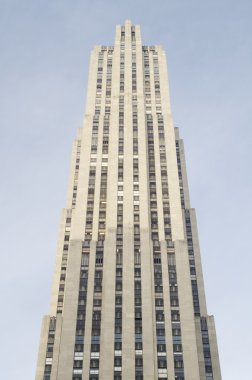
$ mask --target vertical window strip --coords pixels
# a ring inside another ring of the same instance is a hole
[[[176,140],[176,149],[177,161],[179,181],[180,188],[181,206],[184,210],[186,235],[187,240],[188,252],[188,256],[190,271],[192,291],[194,313],[196,317],[200,317],[200,308],[197,282],[195,261],[193,241],[192,231],[191,224],[190,211],[186,209],[185,210],[184,195],[183,181],[182,172],[180,152],[180,147],[179,140]]]
[[[119,112],[118,116],[119,126],[118,149],[118,161],[117,184],[117,223],[116,246],[116,262],[115,285],[115,310],[114,343],[114,380],[121,380],[122,372],[122,306],[123,300],[122,296],[123,272],[123,211],[124,189],[124,98],[123,94],[124,90],[124,61],[125,57],[124,52],[124,45],[125,31],[123,26],[122,28],[122,32],[120,56],[120,85],[119,108]]]
[[[46,380],[50,380],[51,378],[52,365],[53,355],[53,351],[55,338],[56,324],[56,317],[51,317],[50,320],[49,325],[49,329],[47,341],[47,348],[45,364],[44,371],[44,375],[43,379]]]
[[[146,123],[148,147],[149,186],[149,193],[151,216],[151,236],[153,247],[153,264],[154,276],[155,308],[157,356],[157,361],[158,375],[167,375],[167,362],[165,336],[165,324],[163,304],[163,281],[162,274],[161,255],[158,228],[158,217],[157,202],[156,183],[154,137],[153,126],[153,120],[152,116],[149,112],[151,109],[151,92],[150,79],[149,56],[148,48],[143,47],[144,75],[144,83],[146,107]],[[162,377],[163,379],[167,379],[167,377]]]
[[[62,314],[63,308],[64,298],[65,282],[68,257],[69,243],[70,236],[71,222],[71,215],[72,211],[68,209],[67,214],[67,216],[65,222],[65,228],[64,241],[63,248],[61,265],[60,280],[58,296],[57,307],[57,314]]]
[[[159,66],[158,57],[158,52],[155,51],[155,47],[153,47],[152,50],[153,65],[154,71],[154,80],[155,98],[155,103],[156,111],[157,115],[161,114],[162,112],[161,95],[160,88]]]
[[[83,364],[84,342],[85,329],[86,311],[86,306],[88,283],[88,275],[89,255],[89,251],[83,245],[82,249],[82,253],[80,273],[79,288],[79,293],[77,313],[76,328],[75,343],[73,365],[73,380],[79,380],[82,378]]]
[[[203,350],[205,366],[206,378],[206,380],[213,380],[213,372],[211,355],[210,346],[209,336],[208,331],[207,318],[203,317],[201,317],[201,330],[202,338]]]
[[[81,150],[81,140],[77,140],[76,145],[75,171],[74,178],[73,189],[72,202],[72,206],[71,210],[67,210],[67,216],[65,222],[65,228],[63,248],[62,255],[61,268],[60,277],[60,281],[58,293],[57,308],[57,314],[62,314],[63,311],[64,297],[65,284],[68,255],[70,237],[71,223],[71,217],[72,211],[75,207],[76,203],[77,191],[79,171],[79,167]]]
[[[160,95],[160,82],[159,71],[158,54],[154,50],[153,55],[154,80],[156,107],[158,122],[159,149],[161,177],[162,195],[163,206],[164,228],[165,238],[168,249],[173,246],[172,240],[170,218],[170,209],[168,187],[168,183],[167,162],[165,140],[163,116],[161,112]],[[168,270],[170,289],[170,304],[172,325],[173,347],[174,367],[176,378],[184,379],[183,358],[181,336],[180,326],[179,307],[178,289],[175,259],[175,253],[173,250],[173,256],[168,255]]]
[[[160,167],[161,173],[161,184],[162,188],[163,208],[164,227],[165,239],[168,247],[172,240],[171,230],[170,211],[169,197],[168,188],[168,182],[167,163],[166,150],[164,133],[164,129],[163,116],[160,114],[158,117],[158,125],[159,145],[159,149],[161,168]]]
[[[98,238],[96,250],[95,267],[95,272],[93,300],[92,330],[91,337],[90,370],[90,378],[95,379],[99,379],[99,369],[100,359],[99,357],[100,347],[102,300],[102,290],[103,268],[104,243],[106,230],[107,200],[107,167],[109,144],[110,111],[111,86],[112,84],[112,51],[110,51],[107,56],[106,88],[105,105],[105,114],[103,120],[103,130],[102,153],[101,173],[100,184],[99,218],[98,223]]]
[[[92,324],[91,339],[90,365],[90,378],[99,379],[99,360],[100,346],[101,324],[101,317],[102,295],[102,284],[103,274],[102,265],[98,260],[99,255],[103,254],[103,251],[99,251],[97,246],[96,255],[96,261],[94,277],[93,302]]]
[[[74,181],[73,187],[72,202],[72,209],[74,209],[76,204],[77,191],[79,172],[79,168],[81,149],[81,140],[77,140],[77,148],[75,164]]]
[[[77,315],[76,325],[75,348],[73,363],[73,380],[81,380],[82,376],[83,366],[84,339],[85,331],[86,307],[88,276],[89,256],[90,252],[89,249],[92,236],[93,217],[94,197],[94,191],[96,171],[96,166],[93,166],[92,157],[97,150],[97,138],[99,122],[99,117],[94,116],[93,120],[91,153],[89,177],[87,203],[86,216],[85,235],[82,248],[82,253],[80,273],[79,292]]]
[[[168,252],[168,271],[170,291],[170,297],[171,319],[172,327],[173,347],[174,365],[175,377],[179,379],[184,380],[184,371],[183,356],[183,352],[181,334],[180,316],[179,305],[178,293],[177,274],[176,268],[175,253],[174,248],[171,248],[171,243]]]
[[[76,333],[75,348],[73,368],[73,380],[82,380],[83,363],[84,341],[86,310],[87,287],[88,281],[88,272],[90,248],[90,242],[92,239],[94,201],[96,170],[98,137],[101,102],[103,59],[104,46],[99,53],[98,58],[97,81],[96,86],[95,107],[92,126],[91,149],[90,157],[89,176],[86,215],[86,220],[83,245],[82,250],[82,254],[80,274],[79,294],[76,327]]]
[[[132,112],[133,140],[133,198],[134,220],[134,268],[135,278],[134,282],[135,324],[135,380],[144,380],[143,369],[143,351],[142,328],[142,294],[141,271],[141,257],[140,224],[140,214],[139,191],[139,168],[138,145],[138,120],[137,97],[135,94],[137,90],[136,73],[136,56],[135,43],[133,38],[132,43]]]
[[[195,261],[194,250],[192,232],[191,224],[190,211],[186,209],[184,210],[185,222],[186,234],[187,240],[188,252],[188,256],[190,271],[191,282],[192,288],[192,292],[194,311],[195,316],[199,317],[200,315],[200,307],[199,300],[198,287],[197,282]]]
[[[180,193],[181,205],[182,209],[185,209],[185,200],[183,184],[182,171],[181,163],[180,150],[179,140],[176,140],[176,153],[177,159],[178,175],[179,179]]]

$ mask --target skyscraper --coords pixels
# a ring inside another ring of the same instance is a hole
[[[36,376],[36,380],[166,380],[221,380],[213,315],[207,315],[195,212],[190,206],[183,144],[178,131],[173,125],[170,106],[166,59],[163,49],[159,46],[142,46],[139,26],[133,26],[127,20],[125,25],[116,27],[115,46],[95,46],[91,56],[86,109],[83,128],[79,130],[73,145],[71,168],[66,208],[62,212],[50,311],[43,321]]]

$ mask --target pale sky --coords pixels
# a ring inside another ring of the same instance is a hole
[[[153,1],[141,0],[74,0],[0,0],[0,101],[1,229],[1,306],[0,321],[1,331],[0,366],[2,379],[34,380],[42,316],[48,313],[58,227],[61,208],[65,207],[67,183],[69,172],[71,147],[77,128],[82,127],[90,51],[95,44],[113,45],[116,24],[123,24],[126,19],[141,25],[143,44],[162,45],[168,56],[171,99],[174,121],[184,139],[192,207],[196,207],[208,309],[215,318],[223,380],[250,379],[252,329],[251,280],[252,255],[250,242],[252,213],[251,200],[252,76],[252,0],[157,0]]]

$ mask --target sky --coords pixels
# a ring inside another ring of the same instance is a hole
[[[42,316],[48,313],[60,213],[66,202],[66,193],[70,162],[71,146],[77,130],[81,126],[85,110],[85,100],[90,52],[94,45],[113,45],[116,24],[123,24],[126,19],[141,25],[143,43],[147,45],[162,45],[167,52],[172,111],[175,125],[180,128],[180,135],[184,140],[192,208],[196,208],[208,310],[215,318],[223,380],[248,379],[250,373],[252,329],[251,278],[252,256],[250,239],[251,233],[251,199],[252,181],[251,177],[252,99],[252,0],[190,0],[126,0],[74,0],[0,0],[0,148],[1,266],[0,286],[1,306],[0,320],[1,332],[0,359],[1,379],[34,380]]]

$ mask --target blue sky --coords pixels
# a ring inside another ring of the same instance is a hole
[[[42,315],[48,312],[60,211],[65,205],[67,183],[69,172],[71,147],[77,128],[82,127],[90,50],[96,44],[113,44],[116,24],[122,24],[127,19],[141,25],[143,44],[161,44],[167,52],[169,71],[171,99],[174,121],[184,139],[192,205],[196,208],[209,315],[215,315],[223,379],[234,380],[249,377],[250,370],[252,333],[250,328],[252,311],[251,298],[251,205],[252,69],[252,1],[217,0],[207,1],[197,0],[115,1],[17,0],[0,0],[0,139],[1,191],[0,198],[1,214],[1,306],[1,378],[27,380],[34,377]]]

